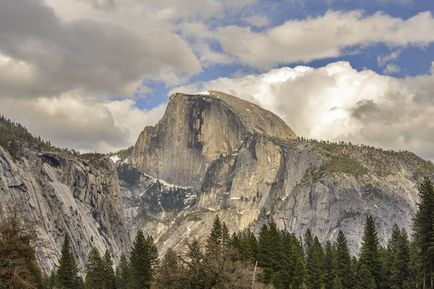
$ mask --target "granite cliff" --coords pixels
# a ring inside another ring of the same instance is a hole
[[[17,204],[28,218],[38,234],[40,240],[37,255],[38,259],[42,266],[47,272],[51,271],[58,261],[63,240],[65,234],[69,235],[78,265],[83,269],[87,254],[93,245],[102,252],[108,249],[115,258],[119,257],[120,253],[128,248],[130,243],[129,232],[124,214],[122,200],[115,166],[106,156],[97,154],[80,155],[73,152],[56,148],[33,137],[22,127],[2,119],[0,125],[0,211],[10,205]]]

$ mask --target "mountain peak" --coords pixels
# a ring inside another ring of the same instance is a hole
[[[155,127],[146,127],[140,135],[133,151],[132,160],[135,165],[145,173],[155,177],[159,177],[171,183],[181,185],[198,186],[211,162],[222,156],[228,155],[238,148],[241,143],[251,134],[262,135],[287,141],[296,138],[295,133],[277,115],[254,104],[231,95],[217,91],[208,91],[200,93],[192,94],[176,93],[170,96],[170,100],[165,113],[163,117]]]

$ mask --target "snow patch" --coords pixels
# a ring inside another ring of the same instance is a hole
[[[114,155],[109,158],[111,159],[113,163],[116,163],[122,159],[118,156],[116,155]]]
[[[200,95],[210,95],[210,92],[208,91],[202,91],[196,94]]]

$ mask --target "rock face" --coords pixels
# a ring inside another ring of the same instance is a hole
[[[176,94],[172,95],[166,111],[161,121],[154,127],[146,127],[140,135],[132,153],[132,163],[143,172],[152,176],[177,185],[193,187],[199,189],[209,166],[217,158],[232,153],[247,136],[253,134],[262,134],[287,140],[294,138],[295,134],[282,120],[275,115],[253,104],[220,92],[207,92],[206,94],[196,95]]]
[[[280,227],[300,235],[309,227],[322,241],[335,239],[339,230],[344,230],[354,253],[358,250],[366,216],[370,213],[376,220],[380,237],[383,241],[389,237],[394,223],[410,231],[417,199],[417,185],[423,176],[434,176],[434,165],[408,152],[391,152],[364,146],[312,141],[297,138],[291,129],[275,115],[249,103],[219,92],[209,92],[205,94],[191,95],[175,94],[171,97],[164,118],[154,127],[145,127],[134,147],[130,164],[123,163],[120,175],[121,187],[133,234],[139,228],[154,236],[163,250],[176,246],[184,239],[195,237],[200,238],[208,234],[213,218],[217,214],[226,222],[230,230],[236,231],[249,227],[257,231],[263,223],[273,218]],[[128,182],[128,170],[135,172],[136,182]]]
[[[14,203],[19,204],[31,221],[43,242],[43,246],[38,248],[37,256],[44,269],[48,272],[52,270],[59,258],[64,235],[69,234],[79,267],[83,269],[87,254],[93,245],[103,252],[108,249],[116,258],[130,246],[129,233],[124,215],[123,206],[115,166],[107,157],[95,155],[90,159],[76,156],[59,150],[45,151],[38,152],[28,147],[20,148],[19,154],[13,158],[7,150],[0,146],[0,208]]]

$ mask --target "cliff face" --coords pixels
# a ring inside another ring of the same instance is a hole
[[[309,227],[323,241],[335,239],[339,229],[344,231],[354,252],[358,250],[366,216],[371,213],[377,223],[380,237],[383,241],[390,236],[392,226],[396,223],[410,232],[417,199],[417,185],[423,176],[434,176],[434,166],[411,153],[386,151],[365,146],[311,141],[295,138],[295,134],[275,115],[258,107],[224,94],[211,92],[206,95],[190,95],[176,94],[172,96],[163,119],[154,127],[146,127],[136,144],[132,158],[131,169],[136,165],[137,180],[134,184],[123,181],[128,174],[121,176],[121,185],[128,208],[136,213],[129,215],[133,233],[139,228],[154,236],[163,250],[177,245],[183,238],[202,237],[209,232],[212,220],[217,213],[233,232],[248,227],[255,230],[272,217],[280,227],[300,235]],[[156,200],[163,196],[170,199],[179,199],[171,206],[166,206]],[[157,178],[173,185],[165,184]]]
[[[152,176],[177,185],[199,188],[203,181],[204,176],[211,162],[220,156],[224,156],[231,153],[249,134],[263,134],[284,139],[290,139],[296,137],[291,129],[279,118],[270,112],[250,103],[220,92],[210,92],[200,95],[175,94],[171,96],[167,109],[161,121],[154,127],[146,127],[139,137],[132,154],[132,163],[143,172]]]
[[[125,219],[115,166],[109,159],[102,156],[95,156],[79,157],[59,150],[43,151],[38,152],[29,146],[20,147],[19,152],[12,157],[10,152],[0,146],[0,208],[16,202],[29,218],[43,242],[43,246],[39,247],[37,252],[38,258],[44,269],[49,272],[58,261],[65,233],[70,236],[72,246],[76,254],[76,260],[82,269],[85,262],[86,257],[92,246],[97,247],[102,253],[107,248],[117,259],[121,252],[129,247],[129,233]]]

